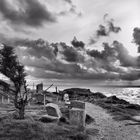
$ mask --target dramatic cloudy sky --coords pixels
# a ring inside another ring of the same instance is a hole
[[[98,85],[99,84],[106,85],[139,84],[140,80],[140,61],[139,54],[137,51],[140,44],[140,15],[139,17],[140,9],[140,0],[0,0],[0,39],[1,43],[5,43],[14,46],[17,54],[21,63],[23,63],[28,74],[27,78],[30,84],[34,82],[35,83],[43,82],[47,85],[54,82],[57,85],[78,86],[92,86],[92,84]]]

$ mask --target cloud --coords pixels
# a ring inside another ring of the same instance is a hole
[[[14,45],[19,58],[20,62],[24,64],[29,69],[26,69],[29,75],[34,76],[32,77],[47,79],[45,78],[68,79],[79,79],[110,80],[130,80],[130,81],[139,79],[140,72],[139,67],[140,66],[139,61],[139,57],[133,57],[129,54],[127,50],[123,45],[123,44],[118,41],[114,41],[114,42],[110,44],[105,42],[102,44],[103,50],[99,51],[94,49],[93,50],[89,50],[85,48],[74,46],[70,46],[63,42],[55,43],[50,43],[47,41],[40,39],[36,40],[22,39],[17,39],[17,38],[10,42]]]
[[[26,52],[32,56],[39,58],[44,57],[50,60],[56,59],[55,58],[54,48],[52,48],[48,42],[41,39],[36,40],[22,39],[24,40],[19,40],[15,41],[15,44],[21,46],[25,46],[26,48]]]
[[[109,30],[108,31],[108,35],[110,32],[117,33],[122,30],[121,29],[121,28],[116,26],[115,27],[112,21],[108,21]]]
[[[103,68],[105,71],[113,73],[118,75],[118,79],[127,79],[124,77],[127,77],[128,80],[135,79],[137,79],[135,75],[133,78],[130,78],[125,75],[131,75],[131,73],[138,75],[138,73],[139,73],[137,69],[139,69],[139,65],[137,59],[138,61],[138,57],[133,57],[130,55],[129,54],[127,50],[123,45],[123,44],[117,41],[115,41],[110,45],[107,43],[103,43],[103,48],[105,48],[101,51],[95,50],[87,50],[87,54],[92,57],[94,58],[95,66],[100,69]]]
[[[53,60],[58,59],[55,57],[60,57],[64,60],[68,62],[77,62],[84,61],[84,58],[74,47],[66,45],[67,44],[60,42],[62,43],[53,43],[49,44],[48,42],[41,39],[35,40],[30,40],[27,39],[23,40],[19,40],[15,41],[15,44],[20,46],[24,46],[28,47],[26,51],[28,53],[32,56],[40,58],[43,57],[48,59],[52,61]],[[61,50],[60,48],[61,46]]]
[[[128,51],[123,45],[123,44],[117,41],[115,41],[114,40],[113,45],[117,53],[117,57],[120,61],[121,65],[127,67],[132,66],[134,67],[138,66],[137,59],[139,58],[131,56]]]
[[[133,33],[133,40],[135,44],[136,42],[136,46],[137,44],[139,48],[138,51],[139,53],[140,51],[140,28],[136,28],[138,27],[134,28]]]
[[[74,37],[74,38],[71,42],[72,45],[76,48],[82,48],[83,49],[85,45],[85,43],[81,41],[78,41],[76,37]]]
[[[108,33],[106,27],[102,25],[99,25],[99,28],[96,32],[97,37],[102,36],[108,36]]]
[[[25,25],[33,27],[38,27],[42,26],[44,22],[49,22],[47,23],[56,22],[56,18],[54,14],[49,11],[46,7],[37,0],[28,0],[16,1],[16,5],[12,5],[6,0],[0,0],[0,12],[3,18],[9,22],[14,25]],[[16,8],[18,5],[18,9]]]
[[[120,74],[120,79],[130,81],[138,80],[140,77],[140,70],[131,70],[130,72],[126,73]]]
[[[72,0],[63,0],[66,2],[70,4],[74,4],[72,2]]]
[[[76,50],[71,47],[67,47],[67,49],[66,47],[63,53],[65,57],[65,60],[69,62],[77,62],[78,60],[78,54]]]
[[[72,0],[63,0],[65,3],[69,5],[69,10],[64,10],[59,13],[60,17],[61,16],[69,15],[70,13],[78,16],[79,17],[83,16],[82,15],[82,12],[81,12],[77,10],[77,6],[73,4]]]
[[[119,33],[121,30],[121,28],[117,26],[114,25],[114,20],[112,19],[107,19],[108,15],[109,14],[105,14],[103,18],[105,23],[105,25],[100,24],[98,27],[98,28],[95,33],[95,36],[94,34],[91,38],[90,36],[89,43],[89,45],[95,44],[101,37],[107,37],[112,33]]]
[[[76,63],[84,61],[84,56],[82,56],[79,52],[79,51],[72,47],[65,45],[64,47],[63,45],[64,51],[61,53],[64,55],[64,59],[69,62],[76,62]]]

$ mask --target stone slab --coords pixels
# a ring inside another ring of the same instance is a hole
[[[62,117],[62,114],[58,105],[53,103],[48,103],[45,107],[46,112],[47,110],[47,115],[54,117],[58,117],[58,118]]]
[[[85,127],[85,110],[81,109],[72,108],[69,112],[69,120],[71,125],[75,125],[79,127]]]
[[[70,102],[72,103],[69,105],[73,108],[85,109],[85,103],[81,101],[74,100]]]

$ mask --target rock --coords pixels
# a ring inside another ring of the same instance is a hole
[[[69,122],[67,118],[63,117],[62,116],[59,120],[60,124],[61,123],[69,124]]]
[[[111,97],[107,97],[105,101],[105,103],[119,104],[124,104],[125,105],[130,103],[122,99],[120,99],[115,96],[109,96]]]
[[[96,121],[95,120],[95,119],[90,116],[91,115],[86,114],[86,119],[85,120],[86,124],[90,124]]]
[[[134,104],[130,104],[126,106],[126,108],[131,109],[140,110],[140,105]]]
[[[102,99],[107,97],[103,94],[99,92],[95,92],[97,93],[94,93],[90,96],[93,97],[95,99]]]

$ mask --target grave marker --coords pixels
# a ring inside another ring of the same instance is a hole
[[[70,105],[72,109],[70,109],[69,114],[70,124],[72,125],[76,125],[80,128],[81,126],[81,128],[85,127],[85,103],[81,101],[79,101],[73,100],[72,102],[71,100],[71,105]]]
[[[52,103],[48,103],[45,107],[46,111],[47,111],[47,115],[50,116],[60,118],[62,117],[62,114],[57,104]]]
[[[73,100],[72,102],[71,100],[71,105],[69,105],[73,108],[85,109],[85,103],[81,101]]]
[[[82,128],[85,127],[85,110],[82,109],[72,108],[69,113],[69,116],[70,120],[69,120],[71,125],[76,125],[80,128],[81,126]]]

